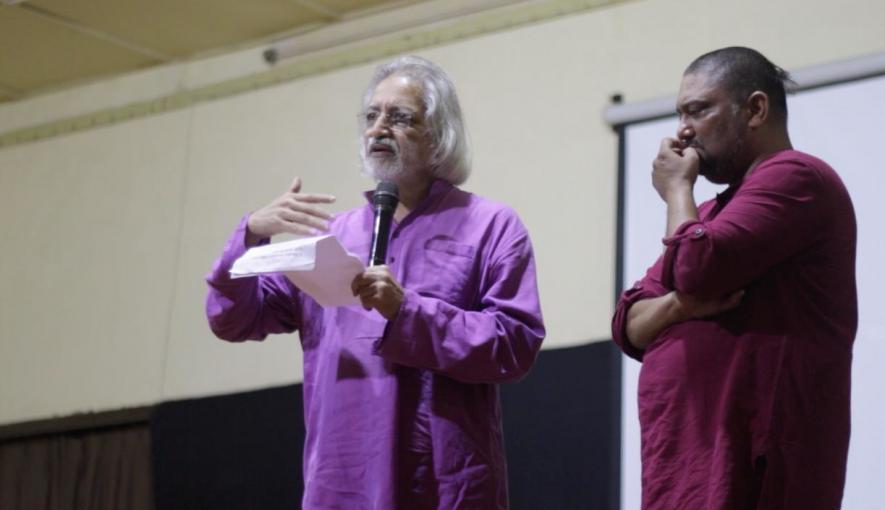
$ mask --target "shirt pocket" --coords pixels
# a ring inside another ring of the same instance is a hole
[[[469,305],[473,302],[475,294],[474,275],[476,271],[476,248],[472,245],[458,242],[447,236],[435,236],[425,241],[423,248],[422,271],[422,284],[419,291],[439,298],[450,303],[465,306]]]

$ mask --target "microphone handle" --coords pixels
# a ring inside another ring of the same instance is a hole
[[[387,207],[377,207],[375,213],[372,242],[369,263],[370,266],[384,265],[386,261],[386,252],[389,239],[393,213],[392,209]]]

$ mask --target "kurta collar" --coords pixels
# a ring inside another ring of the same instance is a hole
[[[746,180],[747,176],[745,175],[738,184],[731,185],[722,192],[716,195],[716,200],[720,208],[724,206],[733,196]],[[758,169],[763,166],[766,162],[775,157],[789,151],[794,149],[783,149],[768,154],[761,158],[757,163],[751,176],[755,174]]]
[[[451,189],[453,185],[446,181],[441,179],[435,179],[431,184],[428,194],[415,208],[415,212],[425,208],[427,203],[429,203],[437,197]],[[372,205],[374,190],[369,190],[364,192],[364,195],[368,203]]]

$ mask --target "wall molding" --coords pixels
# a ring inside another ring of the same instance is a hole
[[[484,35],[517,28],[624,2],[629,0],[544,0],[546,1],[516,4],[429,25],[391,35],[324,51],[320,54],[303,56],[289,63],[283,61],[265,71],[255,73],[169,94],[161,97],[98,110],[0,133],[0,149],[70,134],[188,108],[200,103],[221,99],[265,88],[368,63],[399,54],[451,43]],[[255,48],[255,59],[261,59],[263,48]]]
[[[43,419],[0,425],[0,443],[11,441],[29,439],[52,435],[90,432],[101,429],[140,425],[149,423],[153,410],[153,406],[142,406],[108,411],[73,414],[69,416]]]

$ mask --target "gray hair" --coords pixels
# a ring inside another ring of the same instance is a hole
[[[415,80],[421,83],[427,129],[433,148],[430,160],[430,166],[433,176],[457,185],[466,181],[470,171],[470,157],[462,113],[453,82],[442,68],[428,60],[417,56],[403,56],[376,69],[363,97],[363,110],[368,107],[375,90],[380,82],[393,75],[404,76]]]

